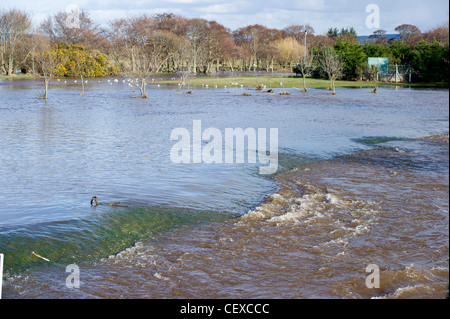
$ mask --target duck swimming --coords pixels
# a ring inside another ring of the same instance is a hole
[[[92,197],[90,202],[91,206],[95,206],[94,207],[100,205],[117,206],[123,206],[119,204],[121,203],[119,202],[114,202],[105,204],[101,203],[100,204],[97,200],[97,196],[94,196]],[[95,205],[94,204],[95,201]]]

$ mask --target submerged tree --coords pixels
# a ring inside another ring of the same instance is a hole
[[[188,71],[183,71],[179,72],[180,76],[180,80],[181,82],[178,87],[178,91],[181,91],[187,85],[189,89],[189,81],[194,75],[192,72]]]
[[[370,78],[374,83],[374,88],[372,91],[372,93],[377,93],[378,90],[377,81],[379,71],[379,67],[378,67],[375,65],[371,65],[369,69],[369,72]]]
[[[38,68],[38,71],[42,76],[44,80],[44,94],[40,97],[47,101],[48,95],[49,83],[50,79],[57,75],[60,71],[60,66],[58,56],[58,52],[56,48],[49,45],[49,43],[41,43],[40,52],[35,55],[35,62]]]
[[[319,63],[324,71],[327,75],[330,81],[330,90],[332,90],[333,94],[336,94],[335,87],[335,81],[341,77],[343,73],[343,66],[342,61],[338,54],[331,48],[326,48],[321,52],[321,56],[319,58]]]
[[[304,48],[304,52],[303,53],[300,57],[297,65],[295,71],[302,74],[303,80],[303,92],[306,92],[306,75],[307,75],[313,70],[314,64],[314,57],[311,51],[306,48]]]

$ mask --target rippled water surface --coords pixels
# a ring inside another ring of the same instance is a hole
[[[439,298],[445,296],[448,282],[448,139],[417,139],[438,134],[448,134],[449,90],[380,88],[378,95],[370,94],[370,89],[342,88],[335,97],[324,90],[312,89],[305,94],[290,88],[291,96],[253,92],[251,97],[244,97],[240,88],[195,89],[193,94],[182,94],[170,86],[149,86],[148,99],[137,99],[125,81],[91,80],[83,97],[73,80],[53,82],[47,104],[36,98],[42,86],[38,81],[0,81],[0,252],[5,254],[4,298],[258,298]],[[193,120],[201,120],[202,130],[212,126],[223,132],[228,128],[279,128],[279,165],[277,174],[265,177],[259,174],[259,164],[176,164],[171,162],[170,151],[175,142],[170,140],[171,131],[178,126],[192,131]],[[81,268],[81,289],[67,289],[65,267],[73,262]],[[376,263],[382,272],[380,289],[367,289],[365,266]],[[122,207],[91,206],[89,200],[96,194],[101,202],[121,201]],[[51,263],[35,257],[31,251],[46,257]]]

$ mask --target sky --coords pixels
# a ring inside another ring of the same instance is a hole
[[[358,35],[370,35],[377,29],[383,29],[390,33],[397,33],[393,30],[400,24],[414,24],[422,31],[426,31],[440,24],[448,23],[449,5],[448,0],[299,0],[148,0],[125,1],[121,0],[49,0],[45,1],[35,0],[0,0],[0,9],[18,8],[27,11],[32,15],[34,24],[37,26],[48,16],[75,6],[89,11],[91,18],[97,23],[105,27],[112,20],[145,13],[149,14],[170,12],[190,18],[202,18],[208,20],[214,20],[233,30],[253,24],[260,24],[270,28],[282,29],[292,24],[310,24],[315,30],[316,34],[325,34],[330,27],[340,28],[353,26],[356,30]]]

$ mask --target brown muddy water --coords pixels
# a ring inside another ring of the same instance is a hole
[[[91,86],[91,96],[80,98],[75,86],[54,88],[55,101],[46,106],[34,103],[32,108],[0,102],[1,169],[0,252],[5,253],[4,298],[334,298],[445,298],[448,290],[449,192],[448,90],[381,89],[374,97],[364,89],[341,89],[334,98],[322,90],[311,90],[307,97],[294,90],[286,98],[258,95],[252,100],[242,100],[241,90],[198,90],[192,96],[181,95],[167,88],[153,88],[149,100],[131,99],[127,87],[112,88],[107,83]],[[168,162],[170,129],[181,126],[189,128],[193,119],[202,119],[206,127],[279,127],[280,169],[274,176],[259,176],[254,165],[173,165]],[[66,267],[74,263],[80,268],[80,289],[68,289]],[[93,193],[106,200],[119,200],[128,207],[90,207],[89,200]],[[0,97],[22,94],[33,104],[29,88],[16,85],[0,91]],[[367,288],[368,265],[379,267],[379,288]],[[31,250],[51,260],[47,262],[30,255]]]

